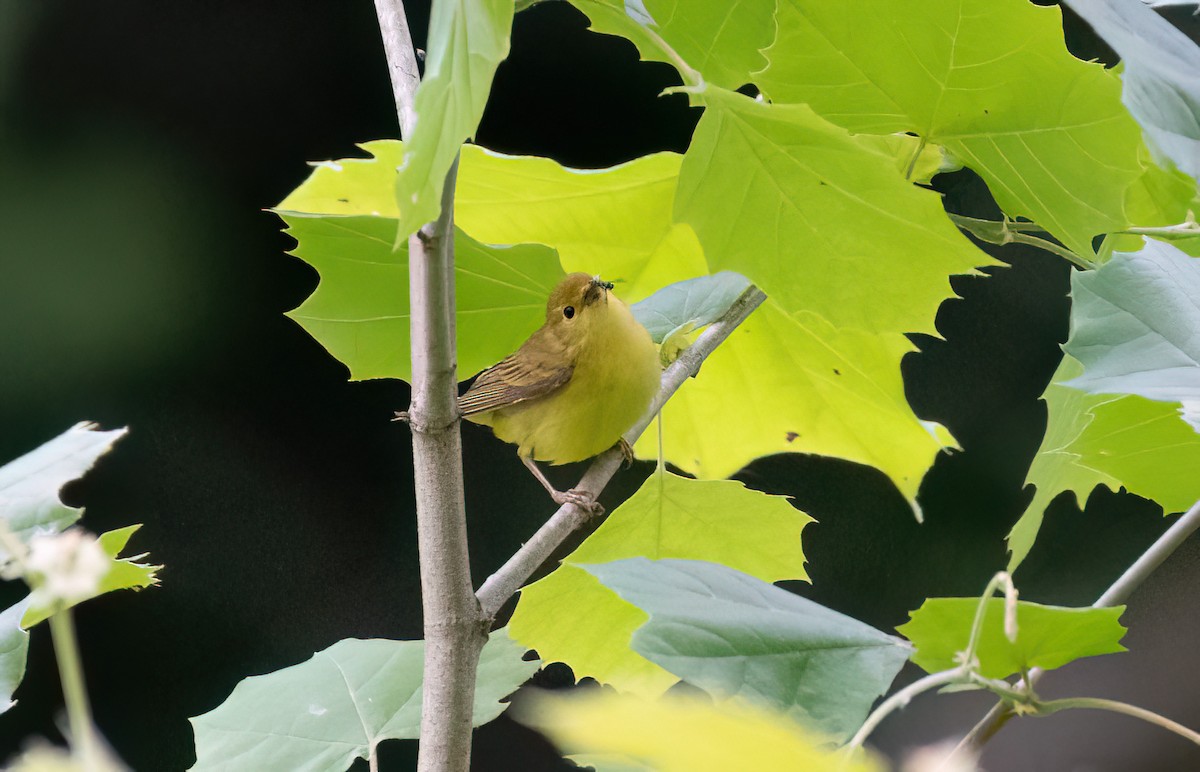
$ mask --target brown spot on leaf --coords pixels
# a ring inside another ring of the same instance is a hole
[[[788,431],[785,435],[787,442],[791,443],[800,436],[797,432],[792,431]]]

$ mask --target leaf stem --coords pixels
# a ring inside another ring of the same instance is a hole
[[[1189,210],[1184,222],[1177,225],[1158,227],[1133,227],[1117,232],[1125,234],[1148,236],[1165,240],[1180,240],[1200,236],[1200,226],[1197,222],[1193,211]]]
[[[971,669],[965,665],[931,674],[923,677],[894,693],[873,710],[853,737],[843,746],[842,751],[845,755],[843,763],[847,762],[855,750],[860,748],[877,726],[891,713],[904,707],[915,697],[925,692],[950,684],[960,682],[968,678]]]
[[[553,553],[566,538],[590,519],[591,513],[569,502],[559,508],[549,520],[500,568],[481,585],[476,595],[486,617],[493,618],[501,607]],[[645,430],[667,401],[688,378],[696,374],[704,360],[766,299],[766,295],[754,285],[745,290],[720,319],[709,326],[662,374],[660,389],[644,415],[625,435],[624,439],[632,445]],[[575,488],[596,498],[615,473],[622,461],[620,449],[613,448],[597,457]]]
[[[925,137],[921,135],[919,142],[912,155],[905,172],[905,179],[911,181],[912,175],[914,171],[921,154],[927,145],[927,141]]]
[[[84,769],[89,771],[97,768],[98,762],[92,717],[86,692],[86,688],[72,613],[69,608],[63,608],[49,617],[49,625],[59,671],[71,736],[71,747],[76,751]]]
[[[967,647],[961,654],[961,664],[972,669],[975,667],[975,653],[985,617],[988,602],[997,590],[1003,588],[1005,592],[1005,632],[1011,643],[1016,641],[1016,604],[1017,592],[1009,574],[1004,571],[996,573],[989,582],[981,596],[973,621]]]
[[[1061,699],[1041,703],[1037,705],[1037,715],[1049,715],[1065,709],[1094,709],[1111,711],[1143,720],[1161,727],[1175,733],[1197,745],[1200,745],[1200,733],[1158,714],[1148,710],[1119,701],[1097,698],[1078,697]]]
[[[952,222],[961,229],[966,230],[984,242],[1000,245],[1019,243],[1034,246],[1059,256],[1084,270],[1094,269],[1095,265],[1092,261],[1060,245],[1045,239],[1028,235],[1027,231],[1045,232],[1043,228],[1033,223],[1022,223],[1009,220],[997,221],[969,217],[952,213],[946,213]]]

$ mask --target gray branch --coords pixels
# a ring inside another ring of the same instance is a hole
[[[412,400],[408,415],[412,436],[425,645],[422,712],[418,765],[419,772],[466,772],[469,767],[476,669],[487,627],[474,595],[469,566],[457,397],[455,318],[453,202],[458,165],[457,158],[446,174],[441,203],[441,215],[409,238],[409,261],[412,382]],[[409,140],[416,121],[414,99],[420,81],[406,18],[401,0],[376,0],[375,4],[402,132]]]
[[[405,12],[401,0],[374,0],[391,82],[402,138],[409,140],[416,121],[415,104],[415,95],[420,79],[414,48]]]
[[[553,553],[566,538],[591,518],[591,513],[575,504],[569,503],[562,506],[506,563],[483,583],[476,596],[486,618],[493,618],[500,608]],[[696,375],[702,363],[767,297],[757,287],[751,286],[736,300],[722,317],[711,325],[662,374],[660,390],[643,416],[624,436],[631,445],[644,431],[665,403],[689,377]],[[597,498],[622,463],[622,452],[614,448],[597,457],[582,478],[577,488]]]

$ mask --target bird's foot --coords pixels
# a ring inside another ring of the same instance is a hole
[[[602,515],[605,511],[603,506],[588,492],[573,488],[565,492],[554,490],[551,495],[554,501],[561,506],[568,504],[573,504],[589,512],[594,516]]]
[[[617,446],[621,452],[624,461],[623,466],[627,469],[631,466],[634,460],[634,452],[632,447],[623,437],[618,440]]]

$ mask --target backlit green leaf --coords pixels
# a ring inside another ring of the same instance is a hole
[[[659,695],[678,679],[630,650],[630,636],[647,618],[646,614],[618,597],[577,565],[607,562],[628,557],[699,559],[722,563],[767,581],[805,578],[799,532],[810,519],[787,503],[785,498],[752,491],[735,481],[697,481],[662,472],[648,478],[639,491],[622,505],[552,574],[524,588],[509,626],[513,637],[548,661],[562,661],[571,666],[577,678],[590,676],[623,690],[647,695]]]
[[[680,678],[720,699],[738,698],[789,716],[813,731],[839,742],[848,738],[862,723],[875,699],[885,692],[911,653],[911,647],[904,641],[751,576],[717,564],[687,560],[650,560],[636,558],[581,566],[624,599],[650,615],[632,637],[632,649]]]
[[[1083,657],[1126,651],[1119,641],[1127,630],[1118,622],[1125,606],[1107,608],[1065,608],[1020,601],[1017,605],[1017,635],[1015,643],[1008,640],[1004,630],[1004,598],[992,598],[987,601],[984,619],[976,651],[980,672],[984,677],[1000,679],[1038,667],[1048,671]],[[931,674],[958,666],[956,655],[967,647],[980,598],[935,598],[926,600],[897,631],[909,639],[917,648],[911,660]]]
[[[728,269],[742,273],[787,308],[817,313],[836,327],[898,335],[902,332],[934,332],[933,319],[940,301],[952,296],[949,275],[974,273],[977,266],[996,264],[949,223],[937,194],[912,185],[897,174],[893,158],[862,145],[803,105],[767,105],[731,92],[711,88],[704,96],[706,108],[680,171],[675,215],[695,228],[711,270]]]
[[[485,106],[497,66],[507,56],[514,8],[512,0],[434,0],[431,10],[424,75],[415,97],[416,124],[408,141],[404,158],[395,177],[395,196],[401,213],[397,232],[389,242],[398,245],[425,223],[438,218],[445,175],[464,141],[474,136]]]
[[[54,613],[110,592],[126,589],[140,589],[158,584],[157,573],[163,566],[137,562],[147,555],[147,552],[123,558],[118,557],[134,533],[142,526],[138,524],[105,533],[98,537],[99,544],[109,560],[108,569],[101,579],[94,593],[86,597],[75,598],[65,604],[56,598],[49,602],[36,590],[31,594],[27,609],[21,618],[21,625],[28,629],[50,617]]]
[[[295,254],[315,267],[322,277],[316,291],[289,315],[350,369],[352,379],[388,378],[410,379],[407,245],[391,250],[396,221],[392,218],[371,216],[314,215],[280,212],[297,244]],[[536,245],[491,248],[456,230],[456,297],[458,316],[458,361],[460,377],[467,378],[513,351],[544,321],[546,299],[563,274],[552,250]]]
[[[678,67],[677,60],[666,52],[668,47],[691,68],[700,72],[707,82],[732,89],[752,81],[751,73],[767,65],[759,50],[767,47],[775,36],[774,19],[775,3],[771,0],[732,0],[722,3],[699,3],[676,0],[572,0],[572,4],[588,16],[595,32],[626,37],[635,44],[644,60],[665,62]]]
[[[1146,167],[1139,128],[1120,103],[1120,82],[1100,65],[1076,60],[1064,47],[1060,10],[1023,2],[963,3],[958,0],[923,1],[918,12],[906,4],[875,0],[857,4],[852,15],[840,4],[781,0],[777,15],[779,35],[766,54],[770,64],[755,80],[774,101],[806,103],[827,119],[858,133],[912,132],[943,147],[982,176],[1007,215],[1030,217],[1080,254],[1090,254],[1092,236],[1127,227],[1126,198]],[[1187,197],[1161,202],[1157,225],[1181,218]]]
[[[409,641],[345,639],[320,652],[304,663],[241,681],[222,705],[191,720],[196,736],[197,762],[193,770],[300,770],[342,772],[357,758],[367,758],[381,740],[418,737],[421,717],[423,641]],[[522,661],[524,649],[516,645],[503,629],[492,633],[480,656],[472,725],[479,726],[495,718],[508,706],[499,700],[516,690],[541,664],[537,661]]]
[[[1063,384],[1082,374],[1082,365],[1067,355],[1042,397],[1047,404],[1048,424],[1044,438],[1025,480],[1037,487],[1034,498],[1009,535],[1010,571],[1015,569],[1032,548],[1047,505],[1062,492],[1070,492],[1082,502],[1098,484],[1116,491],[1122,488],[1160,503],[1166,513],[1184,511],[1200,497],[1200,488],[1192,475],[1179,471],[1200,468],[1200,436],[1180,417],[1178,404],[1151,401],[1138,396],[1090,395]]]

